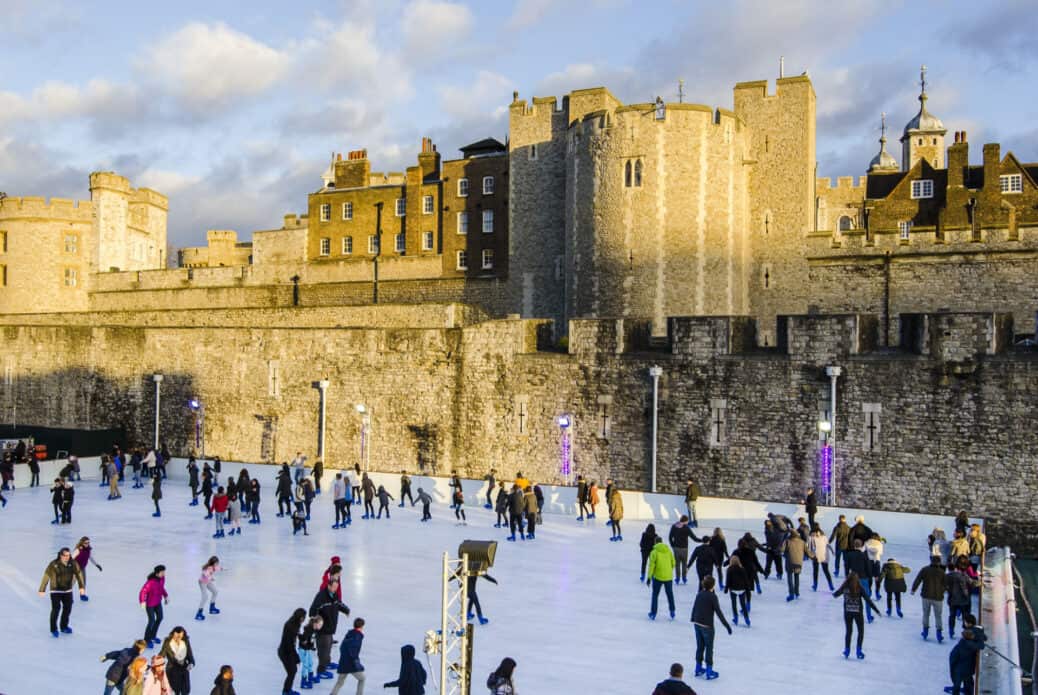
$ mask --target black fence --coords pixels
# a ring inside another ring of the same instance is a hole
[[[54,459],[60,451],[81,457],[96,456],[110,451],[116,442],[125,448],[126,444],[125,430],[118,429],[85,430],[41,427],[22,425],[14,427],[7,425],[0,425],[0,439],[33,438],[36,445],[45,445],[47,449],[47,459]]]

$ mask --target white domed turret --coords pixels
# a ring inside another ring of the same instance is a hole
[[[901,140],[902,146],[902,170],[910,170],[919,160],[924,159],[933,167],[939,169],[944,167],[944,137],[946,130],[942,121],[927,111],[926,104],[928,97],[926,93],[926,65],[920,69],[921,94],[918,98],[920,102],[920,110],[905,126]]]
[[[885,120],[885,113],[881,113],[881,137],[879,141],[881,146],[879,152],[870,162],[868,172],[898,171],[898,164],[894,157],[885,150],[887,140],[885,136],[886,127]]]

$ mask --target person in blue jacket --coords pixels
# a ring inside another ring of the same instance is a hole
[[[964,629],[960,640],[952,650],[949,656],[949,662],[950,674],[953,685],[944,687],[944,691],[953,695],[968,695],[974,692],[974,676],[976,669],[977,655],[985,646],[987,637],[983,629],[976,625],[976,618],[972,615],[966,615],[963,620]]]
[[[124,683],[127,677],[130,665],[147,647],[147,643],[143,640],[137,640],[132,646],[124,649],[109,652],[101,656],[100,662],[111,661],[115,662],[108,669],[106,673],[106,681],[103,695],[110,695],[113,691],[122,692]]]
[[[358,695],[363,692],[365,681],[364,667],[360,661],[359,656],[364,636],[363,629],[365,622],[363,618],[356,618],[353,623],[353,629],[348,632],[343,639],[340,648],[340,657],[337,669],[338,677],[330,695],[338,695],[348,676],[352,674],[358,682],[357,689]]]

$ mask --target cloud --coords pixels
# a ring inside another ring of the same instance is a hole
[[[429,0],[417,0],[404,7],[401,28],[405,53],[413,60],[420,60],[426,65],[440,61],[455,51],[468,36],[473,23],[473,18],[470,10],[462,4]]]
[[[492,114],[499,116],[507,112],[508,105],[511,100],[511,93],[514,89],[514,83],[503,75],[487,70],[480,70],[471,84],[463,85],[446,85],[439,89],[441,111],[454,120],[463,120]]]
[[[140,79],[173,98],[180,108],[197,115],[226,110],[244,100],[262,93],[277,83],[289,70],[291,59],[288,53],[279,51],[220,22],[209,24],[192,21],[145,51],[136,64]]]
[[[114,83],[104,79],[92,79],[82,86],[53,80],[36,87],[27,97],[10,92],[0,92],[0,124],[30,123],[34,125],[81,121],[86,125],[93,137],[104,140],[109,140],[122,134],[129,120],[145,118],[149,113],[149,108],[136,88],[130,85]]]
[[[1038,32],[1038,17],[1034,3],[1029,0],[1016,0],[1012,2],[979,5],[974,17],[964,18],[957,15],[945,28],[941,35],[950,36],[964,50],[987,59],[986,72],[1001,70],[1018,73],[1038,59],[1038,47],[1035,43],[1035,36]]]
[[[653,100],[644,94],[635,95],[641,85],[635,70],[631,68],[614,68],[587,63],[577,63],[565,66],[563,70],[551,73],[538,83],[533,94],[537,96],[559,96],[567,94],[573,90],[600,86],[604,86],[617,95],[626,94],[626,98],[621,97],[622,101],[633,98],[638,101]]]
[[[384,115],[380,104],[369,100],[342,98],[323,102],[314,108],[292,109],[282,116],[280,124],[281,132],[287,137],[294,137],[333,134],[345,134],[372,129],[378,126]]]

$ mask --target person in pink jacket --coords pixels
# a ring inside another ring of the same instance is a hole
[[[166,569],[164,565],[157,565],[149,575],[139,594],[139,601],[142,608],[146,610],[148,620],[144,638],[151,648],[161,642],[156,636],[163,617],[163,603],[168,604],[168,595],[164,586]]]
[[[152,657],[150,668],[145,676],[143,683],[142,695],[172,695],[173,691],[167,677],[165,668],[166,660],[162,655],[157,654]]]

